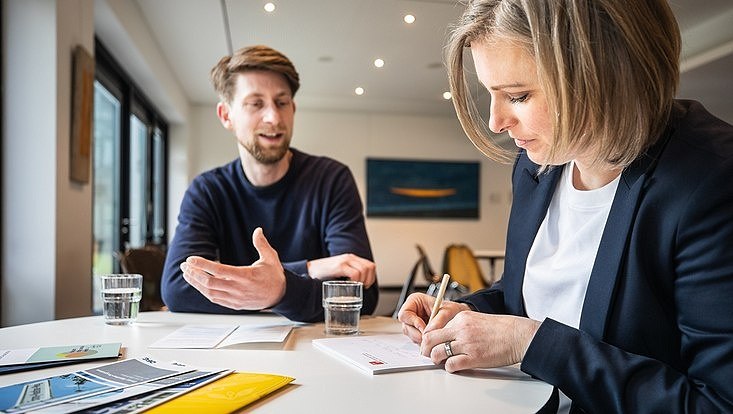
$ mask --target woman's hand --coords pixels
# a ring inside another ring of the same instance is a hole
[[[470,311],[457,313],[442,328],[438,328],[436,323],[435,329],[425,330],[422,335],[421,351],[423,355],[428,356],[437,364],[445,362],[445,369],[450,372],[474,368],[490,368],[510,365],[521,362],[531,341],[540,325],[540,322],[527,318],[508,315],[494,315]],[[445,342],[448,342],[452,356],[448,355]]]
[[[430,316],[435,299],[435,297],[421,293],[413,293],[407,299],[401,308],[398,314],[399,321],[402,322],[402,331],[406,335],[414,342],[420,344],[422,340],[423,333],[433,329],[441,328],[459,312],[471,310],[468,305],[447,301],[442,302],[440,310],[430,323],[430,326],[426,326]]]

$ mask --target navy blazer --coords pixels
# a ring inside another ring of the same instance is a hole
[[[733,127],[712,116],[696,101],[676,101],[667,130],[652,148],[623,171],[603,233],[584,301],[579,330],[550,319],[544,320],[529,347],[521,366],[523,371],[557,387],[572,399],[574,411],[634,413],[733,412]],[[479,311],[526,316],[522,294],[522,287],[527,256],[539,227],[545,216],[562,170],[557,167],[538,176],[537,167],[522,151],[517,160],[513,174],[514,197],[509,223],[504,274],[500,283],[462,299]]]

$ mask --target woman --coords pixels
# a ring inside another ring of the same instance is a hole
[[[451,86],[457,113],[467,135],[482,152],[497,160],[507,156],[486,134],[465,82],[463,52],[469,47],[478,79],[491,95],[489,129],[495,133],[507,132],[519,148],[513,171],[514,198],[510,217],[503,279],[493,286],[455,302],[444,302],[437,316],[426,326],[434,298],[414,293],[398,313],[405,333],[421,346],[422,353],[451,372],[478,367],[494,367],[521,363],[521,370],[557,387],[546,409],[579,412],[733,412],[733,129],[708,113],[698,102],[674,100],[679,74],[680,32],[666,0],[531,0],[479,0],[471,2],[450,40],[448,56]]]

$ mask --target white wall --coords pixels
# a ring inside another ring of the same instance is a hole
[[[510,180],[511,166],[498,164],[484,158],[472,145],[464,135],[457,120],[451,118],[341,112],[329,112],[309,110],[298,107],[292,146],[309,153],[330,156],[348,165],[354,175],[364,203],[366,199],[365,165],[367,157],[481,161],[480,220],[432,219],[401,219],[367,218],[367,226],[381,285],[401,285],[417,257],[415,242],[425,247],[436,271],[440,270],[443,250],[449,243],[462,242],[476,249],[503,250],[510,203]],[[194,106],[192,110],[192,153],[197,155],[191,159],[192,171],[198,173],[230,161],[237,156],[234,137],[220,125],[211,106]]]
[[[79,43],[93,54],[93,0],[66,0],[62,2],[43,0],[11,0],[3,2],[3,44],[5,48],[3,142],[2,326],[76,316],[88,315],[91,310],[92,193],[90,184],[80,185],[69,181],[70,111],[73,49]]]

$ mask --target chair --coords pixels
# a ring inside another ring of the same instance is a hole
[[[419,256],[403,285],[393,316],[396,319],[400,309],[409,295],[415,291],[414,285],[418,272],[421,272],[423,277],[429,284],[425,293],[432,296],[437,296],[442,279],[441,275],[436,273],[433,269],[425,252],[421,245],[417,244],[416,246]],[[452,300],[463,296],[469,293],[468,288],[453,279],[451,281],[444,295],[444,300]]]
[[[444,252],[443,263],[443,272],[451,275],[451,279],[468,288],[468,292],[474,292],[487,286],[486,282],[478,262],[471,249],[464,244],[452,244],[447,246]]]
[[[161,279],[166,255],[164,251],[160,246],[152,245],[145,245],[147,246],[136,248],[128,248],[123,252],[117,254],[123,272],[128,273],[135,273],[143,275],[143,295],[140,304],[140,311],[160,310],[165,308],[161,295]]]
[[[414,292],[414,283],[418,272],[421,272],[426,281],[432,285],[435,283],[438,277],[433,270],[428,258],[422,246],[418,244],[416,244],[419,256],[412,268],[407,278],[404,283],[394,312],[392,317],[396,318],[400,309],[409,295]]]

